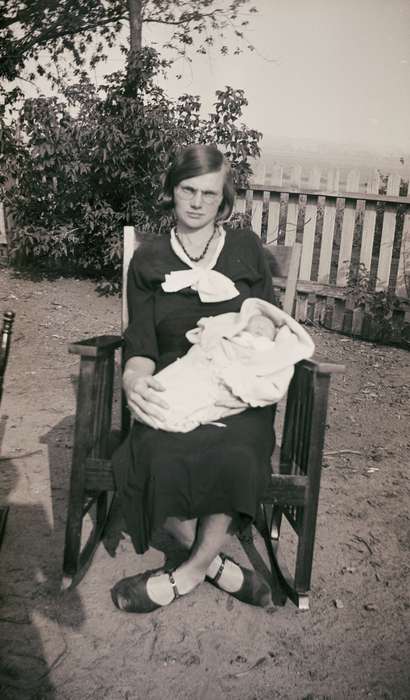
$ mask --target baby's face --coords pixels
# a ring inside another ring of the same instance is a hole
[[[247,325],[246,330],[250,333],[255,336],[260,336],[265,337],[271,340],[275,339],[277,333],[277,329],[272,320],[262,315],[254,315],[249,321]]]

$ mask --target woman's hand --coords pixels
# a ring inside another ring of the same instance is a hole
[[[143,371],[149,368],[137,367],[126,367],[123,376],[123,387],[126,394],[128,406],[133,416],[138,420],[155,428],[161,427],[159,425],[164,419],[161,409],[167,410],[169,406],[160,396],[161,392],[165,390],[163,386],[152,374],[148,373],[141,374],[141,370]],[[154,371],[152,366],[149,370]],[[134,361],[138,358],[132,358]]]

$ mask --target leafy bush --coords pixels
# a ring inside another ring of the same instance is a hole
[[[195,142],[216,143],[232,162],[236,184],[244,186],[251,171],[248,159],[259,155],[260,133],[241,124],[242,109],[247,103],[243,91],[228,87],[217,92],[214,112],[205,119],[200,116],[201,104],[198,96],[186,95],[172,101],[154,81],[163,64],[153,49],[143,49],[134,68],[131,83],[129,68],[127,74],[119,72],[106,77],[106,84],[98,92],[85,75],[79,84],[65,88],[63,99],[44,97],[26,100],[19,119],[19,138],[14,140],[9,130],[2,146],[0,166],[3,172],[3,197],[14,219],[11,247],[12,258],[18,263],[47,269],[51,266],[105,280],[115,286],[120,278],[122,227],[130,222],[143,232],[158,233],[169,227],[170,222],[159,206],[162,176],[177,148]]]
[[[373,340],[384,342],[390,341],[395,333],[394,313],[400,309],[401,305],[400,300],[395,293],[387,289],[377,291],[371,288],[371,274],[364,264],[360,263],[356,271],[349,274],[346,290],[346,298],[350,300],[353,304],[354,308],[362,308],[365,312],[367,327]]]

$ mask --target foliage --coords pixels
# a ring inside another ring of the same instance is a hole
[[[373,339],[384,342],[390,340],[394,332],[394,312],[400,308],[400,301],[396,295],[391,291],[387,289],[377,291],[371,287],[371,274],[364,264],[360,263],[356,271],[350,271],[346,291],[346,298],[350,300],[355,308],[359,307],[363,308],[367,316],[371,326]]]
[[[380,180],[379,185],[379,194],[383,195],[387,195],[388,191],[388,186],[390,174],[388,173],[384,173],[378,169],[377,171],[379,175]],[[400,179],[399,190],[398,195],[401,197],[407,197],[409,192],[409,179],[402,177]],[[404,159],[400,158],[401,165],[404,165]]]
[[[128,58],[142,49],[142,26],[167,27],[169,31],[163,47],[168,50],[168,55],[189,58],[189,52],[195,47],[196,52],[205,53],[217,41],[223,41],[224,34],[232,34],[238,42],[232,51],[238,54],[246,41],[244,31],[249,22],[244,11],[250,0],[58,0],[38,0],[0,0],[0,80],[13,81],[17,78],[35,80],[37,74],[59,84],[71,73],[77,81],[99,62],[107,59],[107,51],[118,45]],[[223,43],[219,51],[228,54],[228,47]],[[249,14],[256,12],[256,8],[249,7]],[[7,99],[15,99],[15,93]]]
[[[108,76],[102,90],[98,92],[84,75],[77,85],[66,88],[62,100],[55,97],[27,99],[20,114],[18,139],[6,128],[0,156],[0,168],[3,172],[3,197],[14,218],[12,253],[17,262],[47,266],[58,264],[71,270],[107,279],[115,285],[120,276],[122,226],[131,222],[144,232],[159,233],[171,223],[158,206],[161,188],[161,178],[176,149],[193,142],[216,143],[232,162],[236,183],[244,185],[251,171],[248,159],[259,155],[260,133],[241,124],[242,109],[247,103],[243,91],[229,88],[217,91],[214,111],[205,119],[200,115],[201,103],[198,96],[184,95],[172,101],[155,82],[162,60],[152,48],[141,49],[133,71],[133,90],[129,91],[129,75],[122,71]]]
[[[259,155],[259,133],[240,124],[242,109],[247,103],[243,91],[227,87],[217,92],[214,112],[206,119],[202,118],[199,96],[186,95],[172,101],[155,83],[158,72],[165,73],[172,61],[172,55],[188,58],[191,49],[203,53],[231,32],[243,46],[246,41],[244,30],[249,21],[243,11],[257,12],[246,0],[62,0],[57,3],[53,0],[0,0],[0,94],[4,100],[1,108],[0,179],[4,199],[14,219],[11,251],[15,261],[40,267],[61,266],[65,271],[90,274],[113,284],[120,277],[122,225],[131,222],[144,232],[159,232],[171,224],[158,207],[161,177],[176,148],[194,142],[214,142],[223,149],[233,165],[237,183],[243,185],[251,172],[248,159]],[[6,107],[23,98],[18,79],[34,81],[39,75],[57,85],[59,97],[25,99],[15,133],[5,119]],[[125,69],[106,77],[106,83],[97,91],[86,74],[115,46],[119,46],[125,57]],[[162,47],[167,49],[167,58],[162,57],[152,48],[142,48],[142,26],[167,26],[169,31]],[[74,76],[77,83],[69,86],[66,78]],[[221,46],[221,53],[227,53],[227,46]]]

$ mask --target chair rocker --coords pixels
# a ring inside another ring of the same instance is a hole
[[[345,371],[343,366],[304,360],[297,364],[287,395],[283,430],[269,487],[262,501],[260,517],[256,525],[265,542],[271,565],[281,583],[284,593],[301,609],[308,609],[323,449],[330,378],[332,373]],[[100,336],[69,345],[69,352],[80,355],[80,369],[75,426],[63,569],[63,588],[76,586],[87,571],[110,516],[110,506],[116,491],[110,459],[114,444],[110,441],[115,351],[122,346],[122,336]],[[271,269],[274,285],[285,290],[282,305],[286,313],[293,313],[302,245],[296,242],[292,247],[265,244],[264,248]],[[284,515],[296,533],[297,543],[295,571],[293,576],[289,573],[279,548],[281,523]],[[128,320],[126,285],[128,267],[133,253],[140,241],[133,227],[127,226],[124,230],[122,329],[126,328]],[[93,506],[95,509],[94,524],[86,542],[82,545],[83,519]],[[129,427],[129,416],[123,400],[121,435],[125,436]]]

